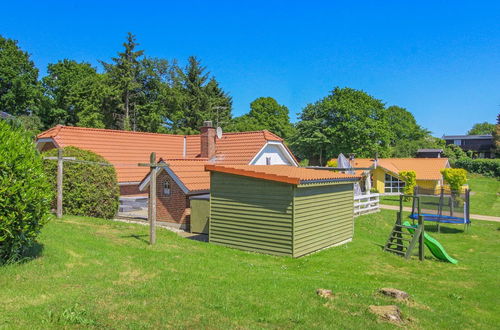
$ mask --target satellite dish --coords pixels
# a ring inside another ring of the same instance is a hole
[[[216,135],[218,139],[221,139],[222,137],[222,133],[223,135],[222,129],[221,127],[217,127],[216,131]]]

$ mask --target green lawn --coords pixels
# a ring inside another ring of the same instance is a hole
[[[152,248],[146,243],[148,227],[88,218],[70,217],[50,222],[43,230],[40,241],[43,248],[39,257],[23,264],[0,267],[0,328],[102,327],[111,328],[149,328],[172,327],[195,328],[369,328],[395,328],[392,324],[381,322],[367,311],[369,305],[397,304],[401,308],[409,328],[497,328],[500,323],[498,279],[500,263],[498,258],[500,223],[475,221],[470,233],[462,233],[457,226],[438,234],[430,233],[439,240],[451,255],[459,260],[458,265],[439,262],[427,253],[427,261],[407,260],[380,250],[394,223],[395,211],[383,211],[377,214],[357,218],[354,241],[346,245],[328,249],[306,257],[295,259],[250,253],[182,238],[164,229],[158,229],[158,244]],[[376,293],[380,287],[395,287],[409,292],[413,298],[408,302],[395,302]],[[335,295],[331,300],[318,297],[314,291],[318,288],[332,289]]]
[[[469,174],[468,183],[471,190],[471,214],[475,214],[496,216],[500,216],[500,180],[473,174]],[[399,196],[385,196],[381,198],[381,204],[394,205],[399,205]],[[405,202],[404,205],[411,207],[411,202]]]

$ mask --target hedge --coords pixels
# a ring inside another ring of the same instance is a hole
[[[0,119],[0,264],[15,262],[22,260],[30,248],[34,245],[36,238],[44,224],[50,219],[50,205],[52,197],[51,189],[44,174],[42,160],[29,134],[19,127],[15,128],[10,126],[6,121]]]
[[[103,218],[109,219],[114,217],[118,209],[119,203],[119,188],[117,183],[116,172],[114,166],[105,166],[97,164],[69,162],[64,162],[63,183],[63,213],[75,215]],[[109,164],[104,158],[90,151],[84,150],[74,147],[67,147],[63,149],[63,157],[74,157],[78,160]],[[56,190],[57,160],[44,160],[44,168],[54,191]],[[57,156],[57,149],[53,149],[42,154],[45,156]],[[55,205],[55,198],[52,205]]]
[[[479,159],[461,158],[455,162],[454,167],[461,168],[466,170],[471,173],[475,173],[480,174],[487,176],[493,177],[500,178],[500,159]]]

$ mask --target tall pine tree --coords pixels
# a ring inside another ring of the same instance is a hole
[[[109,77],[111,84],[119,90],[121,98],[121,111],[116,114],[119,128],[127,130],[136,130],[137,126],[136,103],[141,86],[138,80],[140,72],[140,59],[144,52],[143,50],[135,50],[138,45],[135,35],[129,32],[126,41],[123,45],[124,51],[118,53],[118,57],[112,58],[113,63],[109,63],[101,62],[105,70]]]

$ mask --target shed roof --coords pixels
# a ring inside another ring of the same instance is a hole
[[[449,167],[449,163],[447,158],[378,158],[377,166],[382,168],[397,175],[401,171],[415,171],[417,180],[440,180],[442,176],[440,171],[445,168]],[[369,167],[374,166],[374,159],[367,159],[359,158],[354,160],[354,167]]]
[[[205,168],[208,171],[220,172],[256,178],[272,181],[282,182],[292,184],[302,184],[320,182],[331,182],[352,181],[356,181],[360,179],[360,175],[351,175],[330,171],[309,169],[284,165],[206,165]]]
[[[90,128],[65,126],[58,125],[38,135],[36,139],[52,139],[58,147],[73,146],[95,152],[103,157],[115,166],[119,182],[140,182],[150,170],[146,167],[137,167],[138,163],[147,162],[151,152],[156,152],[158,158],[162,157],[166,159],[183,159],[184,135],[177,135]],[[283,142],[281,138],[267,130],[259,131],[232,133],[224,133],[221,139],[216,139],[216,162],[223,164],[248,164],[264,146],[267,142],[272,141]],[[186,159],[200,158],[201,148],[201,140],[200,135],[186,135]]]

